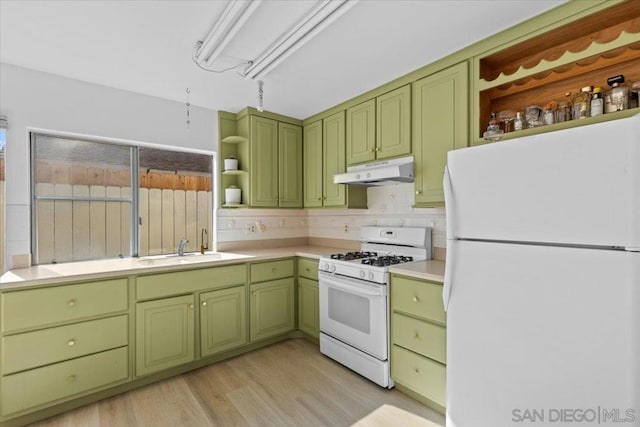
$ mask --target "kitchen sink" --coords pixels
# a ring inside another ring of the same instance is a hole
[[[219,253],[207,253],[203,254],[197,253],[189,253],[184,255],[172,254],[166,255],[152,256],[141,258],[138,261],[141,265],[150,266],[177,265],[184,264],[189,264],[213,261],[222,259],[222,255]]]

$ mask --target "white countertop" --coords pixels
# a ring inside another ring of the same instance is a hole
[[[147,257],[99,260],[43,265],[9,271],[0,277],[0,290],[33,287],[55,283],[83,280],[91,280],[136,274],[144,274],[194,268],[211,267],[253,261],[258,261],[296,256],[314,258],[333,253],[344,252],[344,248],[316,246],[297,246],[229,252],[207,252],[204,256],[199,254],[181,257],[153,256]]]
[[[437,260],[430,260],[428,261],[420,261],[411,263],[395,265],[389,269],[391,274],[396,274],[425,280],[429,280],[441,283],[444,281],[445,262]]]

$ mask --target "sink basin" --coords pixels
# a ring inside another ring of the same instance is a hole
[[[223,259],[220,253],[207,253],[203,254],[195,253],[189,253],[182,256],[175,254],[145,257],[138,260],[139,264],[147,266],[155,266],[172,265],[189,264],[213,261]]]

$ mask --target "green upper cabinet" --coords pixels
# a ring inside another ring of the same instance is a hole
[[[323,156],[322,156],[324,168],[323,185],[323,206],[344,206],[346,203],[345,185],[333,184],[333,175],[346,172],[345,153],[345,111],[341,111],[328,117],[323,120]]]
[[[447,161],[447,153],[451,150],[468,146],[468,111],[469,107],[468,90],[468,63],[463,62],[424,78],[412,84],[413,98],[413,143],[415,159],[415,205],[423,207],[440,206],[444,205],[444,198],[442,182],[444,169]]]
[[[278,121],[253,115],[250,118],[250,125],[251,175],[250,173],[251,184],[250,205],[257,207],[278,207]]]
[[[348,165],[374,160],[376,157],[375,148],[376,150],[376,117],[375,113],[376,109],[376,102],[374,98],[363,103],[350,108],[346,110],[346,148],[347,152],[346,156]]]
[[[346,110],[346,159],[347,165],[357,164],[375,160],[395,157],[411,154],[411,85],[406,85],[385,94],[352,107]]]
[[[340,185],[333,184],[333,175],[346,171],[345,158],[345,111],[338,113],[304,126],[304,139],[303,162],[304,176],[303,180],[304,190],[304,207],[332,207],[345,206],[349,208],[367,208],[366,188]]]
[[[377,159],[383,159],[411,154],[411,85],[406,85],[376,98],[376,139],[375,154]]]
[[[278,169],[279,173],[278,178],[278,206],[290,208],[301,208],[303,204],[303,158],[302,135],[302,127],[280,122],[278,125]]]
[[[323,165],[322,156],[323,152],[322,129],[323,129],[322,120],[319,120],[304,127],[304,137],[303,162],[304,176],[303,180],[304,190],[304,207],[320,207],[324,204],[322,202],[323,192]]]

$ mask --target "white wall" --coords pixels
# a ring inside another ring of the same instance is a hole
[[[0,114],[7,116],[9,124],[6,151],[6,217],[7,227],[6,244],[7,268],[11,268],[11,255],[30,253],[29,168],[29,129],[41,129],[125,140],[183,147],[202,150],[213,151],[217,149],[217,111],[191,106],[191,128],[186,130],[185,104],[88,83],[6,64],[0,62]]]

